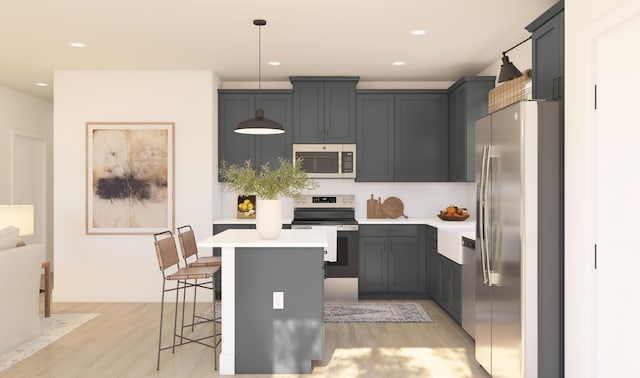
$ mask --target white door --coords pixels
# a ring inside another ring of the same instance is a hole
[[[12,153],[12,203],[17,204],[25,204],[34,206],[34,235],[22,237],[29,244],[38,243],[46,244],[46,143],[45,139],[37,136],[14,132],[13,134]],[[45,254],[43,260],[47,259]]]
[[[640,35],[640,2],[631,1],[599,19],[592,25],[588,51],[593,58],[589,74],[593,77],[594,89],[594,107],[590,132],[593,136],[595,213],[593,219],[596,232],[595,243],[597,247],[594,261],[595,275],[595,294],[594,298],[595,338],[594,352],[596,377],[623,377],[637,374],[637,345],[640,333],[637,323],[638,294],[640,266],[640,246],[637,241],[640,222],[640,148],[640,122],[638,116],[638,90],[640,86],[640,44],[636,41]]]

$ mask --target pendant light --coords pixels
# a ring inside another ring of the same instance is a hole
[[[241,122],[237,125],[234,131],[241,134],[268,135],[277,134],[281,134],[285,132],[283,126],[277,122],[264,117],[264,111],[261,106],[260,91],[261,93],[261,27],[266,25],[266,20],[260,19],[252,20],[254,25],[258,26],[259,34],[259,56],[258,71],[259,75],[258,80],[259,85],[258,92],[258,106],[255,112],[255,117]]]
[[[508,52],[519,46],[531,38],[531,36],[516,45],[507,50],[502,53],[503,57],[502,58],[502,63],[498,80],[498,84],[499,83],[507,81],[523,76],[522,72],[511,62],[506,54]]]

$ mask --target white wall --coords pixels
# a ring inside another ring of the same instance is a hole
[[[54,97],[54,249],[56,264],[54,302],[160,301],[161,277],[153,245],[153,235],[85,235],[85,155],[86,121],[116,122],[175,122],[175,225],[192,224],[197,235],[208,235],[211,231],[214,160],[213,146],[217,144],[213,120],[217,118],[217,88],[220,82],[210,71],[56,71]]]
[[[11,146],[12,134],[17,133],[32,136],[46,140],[47,177],[45,181],[47,197],[45,210],[47,215],[46,223],[47,227],[45,231],[46,249],[47,258],[51,261],[52,251],[52,216],[53,200],[52,195],[53,165],[52,161],[53,151],[53,105],[50,101],[2,86],[0,88],[0,204],[8,204],[12,201],[11,194],[11,165],[12,161]]]
[[[404,214],[411,218],[434,218],[438,212],[450,204],[468,208],[471,216],[475,218],[475,183],[469,183],[358,183],[351,179],[322,179],[318,180],[320,187],[310,194],[326,195],[337,194],[354,194],[356,199],[356,218],[366,219],[366,203],[373,193],[375,198],[381,197],[382,201],[391,196],[399,197],[404,205]],[[221,218],[236,218],[237,193],[223,192],[221,196],[222,200],[221,207]],[[289,219],[293,218],[293,201],[286,198],[283,202],[283,219]]]

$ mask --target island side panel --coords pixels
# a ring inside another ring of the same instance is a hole
[[[311,373],[313,360],[322,360],[324,331],[323,314],[323,260],[324,252],[322,248],[292,248],[235,248],[235,374],[304,374]],[[284,309],[273,309],[273,292],[284,292]]]
[[[235,289],[235,247],[223,247],[221,250],[222,262],[224,267],[221,271],[221,291],[227,294],[224,301],[221,301],[221,318],[224,320],[221,324],[221,332],[222,336],[220,358],[220,375],[235,375],[235,297],[234,293]]]

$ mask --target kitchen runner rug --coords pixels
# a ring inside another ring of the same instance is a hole
[[[5,370],[28,357],[65,335],[89,321],[98,316],[100,314],[85,314],[71,313],[69,314],[52,314],[47,318],[41,316],[40,320],[41,322],[42,334],[31,339],[18,346],[13,349],[0,354],[0,372]]]
[[[428,323],[433,322],[432,318],[427,314],[423,307],[416,303],[370,303],[325,303],[324,308],[324,321],[327,323]],[[209,307],[202,316],[210,319],[212,314],[212,307]],[[220,315],[220,310],[219,303],[217,303],[216,313]]]
[[[330,323],[426,323],[433,322],[432,318],[425,311],[418,303],[325,303],[324,312],[325,322]]]

